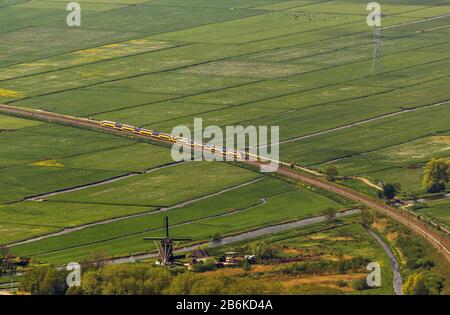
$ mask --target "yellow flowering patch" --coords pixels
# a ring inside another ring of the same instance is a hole
[[[98,54],[103,52],[104,51],[100,48],[90,48],[92,49],[88,49],[82,50],[78,52],[75,53],[82,54],[88,54],[86,55],[93,54]]]
[[[41,161],[33,163],[32,165],[36,166],[47,167],[54,167],[63,168],[64,166],[64,165],[55,160],[43,160],[45,161]]]
[[[0,89],[0,97],[12,97],[16,98],[21,96],[21,93],[17,91],[4,89]]]
[[[450,136],[432,136],[431,138],[431,142],[434,143],[439,143],[446,144],[450,145]]]

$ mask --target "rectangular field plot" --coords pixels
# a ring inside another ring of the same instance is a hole
[[[192,8],[180,6],[162,6],[154,5],[150,2],[146,4],[127,7],[99,13],[92,19],[86,19],[84,26],[90,29],[107,29],[119,31],[138,32],[142,34],[154,34],[170,32],[186,28],[190,28],[201,25],[208,24],[212,24],[258,14],[257,10],[224,10],[217,8],[197,7],[194,11]]]
[[[446,88],[449,83],[443,79],[437,79],[429,82],[414,84],[400,88],[384,93],[378,93],[363,98],[359,98],[352,100],[345,101],[346,104],[353,105],[359,105],[362,107],[368,108],[382,104],[391,110],[406,109],[410,109],[442,103],[450,100],[450,91]]]
[[[339,25],[343,23],[349,23],[353,21],[357,21],[357,17],[347,16],[328,16],[321,14],[315,14],[293,13],[285,11],[272,12],[226,22],[201,26],[155,36],[156,39],[198,42],[237,44],[242,44],[307,32],[319,29],[324,29]]]
[[[72,68],[38,74],[32,76],[4,81],[2,83],[2,88],[17,92],[18,96],[0,97],[0,101],[18,101],[23,97],[42,96],[57,92],[61,92],[95,86],[102,89],[124,90],[128,92],[148,92],[169,94],[186,93],[194,94],[203,91],[212,90],[238,83],[254,81],[250,78],[232,78],[182,74],[167,71],[174,70],[196,64],[203,63],[210,58],[214,60],[238,53],[235,47],[228,49],[199,45],[190,45],[161,51],[157,51],[131,56],[117,60],[108,60],[98,63],[87,64]],[[189,81],[192,86],[191,90],[188,85]]]
[[[150,127],[160,130],[171,131],[173,127],[181,125],[187,126],[193,133],[194,129],[194,118],[203,118],[202,122],[204,127],[215,125],[223,127],[237,125],[241,123],[242,121],[261,117],[271,116],[281,112],[285,112],[288,110],[273,108],[266,108],[257,104],[249,104],[249,105],[213,110],[205,113],[201,113],[178,119],[164,121],[164,122],[147,125]],[[223,128],[224,134],[227,129]]]
[[[85,170],[64,168],[58,166],[50,167],[46,166],[25,165],[12,167],[1,170],[0,185],[0,203],[19,201],[24,198],[69,188],[87,184],[118,176],[124,172],[114,171]]]
[[[390,109],[387,109],[382,106],[377,106],[367,107],[361,111],[363,105],[359,104],[350,105],[344,102],[336,104],[315,106],[308,108],[283,112],[283,113],[271,115],[261,119],[251,120],[246,121],[244,124],[260,126],[280,126],[280,139],[285,140],[308,135],[360,121],[388,113]]]
[[[72,157],[62,159],[57,161],[62,165],[69,168],[80,169],[105,170],[127,172],[143,171],[167,164],[173,163],[170,150],[166,148],[142,143],[138,143],[117,148],[79,155]]]
[[[430,133],[440,131],[444,131],[449,129],[447,116],[449,115],[449,107],[444,105],[439,107],[418,110],[417,112],[412,112],[390,117],[358,126],[326,134],[320,135],[299,141],[287,143],[280,146],[280,150],[282,158],[289,161],[298,161],[303,164],[318,164],[390,146],[399,144],[426,136]]]
[[[439,223],[446,226],[448,230],[450,226],[450,199],[446,198],[446,199],[439,200],[425,201],[426,207],[419,209],[418,212],[423,214],[433,219]]]
[[[0,34],[22,29],[32,26],[38,26],[44,24],[61,22],[65,20],[64,10],[40,9],[22,8],[11,6],[3,8],[0,12]]]
[[[278,205],[268,206],[259,206],[219,218],[204,219],[194,223],[175,226],[171,229],[173,237],[189,235],[196,241],[209,240],[216,233],[220,233],[223,235],[227,235],[251,229],[307,216],[312,213],[318,214],[325,209],[325,207],[334,205],[331,201],[324,199],[327,201],[321,200],[315,196],[310,198],[301,192],[296,193],[287,193],[297,195],[290,200],[295,200],[295,204],[291,204],[291,207],[280,209]],[[143,237],[160,235],[162,228],[157,232],[151,231],[119,239],[81,247],[70,250],[59,251],[54,253],[40,256],[36,256],[36,260],[64,261],[67,259],[85,257],[86,254],[94,250],[100,250],[105,251],[111,255],[122,255],[126,253],[132,254],[137,252],[154,251],[154,247],[142,241]],[[309,204],[310,199],[316,200],[316,204]],[[275,211],[276,219],[270,218]],[[278,197],[282,198],[283,194]]]
[[[124,57],[164,49],[175,46],[175,44],[159,41],[155,41],[145,38],[134,39],[111,44],[97,46],[93,48],[83,49],[68,53],[46,58],[40,59],[36,61],[19,63],[8,67],[3,67],[0,76],[0,80],[10,79],[21,76],[35,74],[41,72],[54,71],[63,68],[78,66],[83,64],[100,62],[106,60]],[[79,44],[84,44],[81,40]]]
[[[0,115],[0,131],[9,130],[15,130],[19,129],[33,126],[41,124],[40,122],[12,117],[10,116]]]
[[[138,144],[131,140],[112,136],[96,132],[4,116],[1,116],[0,124],[18,129],[0,133],[0,165],[1,169],[0,186],[0,203],[22,200],[23,198],[48,193],[104,180],[135,171],[142,171],[173,162],[168,149],[142,143]]]
[[[422,194],[426,192],[422,185],[423,173],[423,168],[411,167],[412,168],[404,167],[399,167],[395,168],[391,168],[370,173],[367,175],[375,181],[375,182],[382,181],[386,183],[399,183],[401,186],[401,193],[404,193],[406,197],[410,191],[418,194]]]
[[[358,156],[342,159],[336,162],[332,162],[339,170],[342,175],[361,174],[367,174],[379,170],[397,167],[406,167],[416,165],[420,165],[428,161],[434,157],[443,157],[450,156],[450,136],[445,136],[437,135],[435,136],[425,137],[417,140],[378,150]],[[325,167],[325,164],[318,167]]]
[[[180,101],[165,101],[157,103],[129,108],[106,113],[94,116],[95,119],[103,119],[124,122],[137,126],[146,125],[151,127],[155,127],[155,124],[164,122],[165,121],[177,121],[178,118],[183,117],[191,117],[189,116],[202,117],[207,113],[216,111],[224,108],[225,106],[220,105],[202,104],[189,103]]]
[[[133,143],[131,140],[108,135],[91,131],[45,123],[38,123],[37,125],[9,132],[0,133],[0,167],[10,166],[24,164],[29,164],[41,161],[56,159],[119,147]],[[29,122],[34,124],[34,121]]]
[[[71,201],[91,203],[118,204],[127,205],[154,206],[166,206],[170,205],[212,193],[256,178],[261,175],[252,172],[221,163],[215,162],[192,162],[180,165],[177,165],[127,179],[121,181],[84,190],[60,195],[50,198],[51,200],[64,201]]]
[[[237,77],[248,77],[262,79],[268,79],[288,76],[301,73],[316,68],[313,66],[303,66],[292,64],[267,63],[243,61],[227,61],[215,62],[204,65],[196,66],[180,71],[183,73],[190,73],[214,76]]]
[[[27,1],[27,2],[15,5],[14,7],[19,8],[45,9],[60,10],[66,10],[67,3],[64,1],[53,0],[55,1],[36,0],[38,1]],[[117,0],[118,4],[114,4],[114,0],[109,2],[105,1],[104,3],[95,1],[87,2],[80,1],[80,4],[82,4],[82,11],[90,11],[99,12],[109,10],[117,9],[126,6],[125,1],[121,2]]]
[[[450,60],[446,59],[438,60],[401,69],[391,72],[383,73],[377,76],[368,77],[364,78],[364,83],[368,85],[401,88],[406,87],[416,84],[416,85],[439,79],[444,79],[449,76],[447,69],[450,65]]]
[[[0,210],[1,222],[12,224],[36,225],[49,226],[56,228],[69,228],[78,226],[83,224],[100,221],[136,214],[150,212],[156,208],[146,207],[126,206],[104,205],[76,203],[42,202],[29,201],[6,205],[0,205]]]
[[[156,6],[160,5],[163,6],[177,6],[192,8],[220,8],[224,9],[251,8],[255,7],[269,3],[275,3],[280,0],[248,0],[244,1],[238,0],[225,0],[221,1],[199,0],[191,0],[187,1],[183,0],[153,0],[148,4]],[[108,1],[106,0],[100,0],[103,1]]]
[[[301,7],[297,10],[308,12],[335,13],[344,14],[351,14],[367,16],[367,12],[366,7],[367,3],[361,3],[361,1],[350,0],[350,1],[335,0],[333,1],[325,1],[321,3]],[[408,12],[422,9],[427,7],[428,5],[439,1],[433,1],[427,2],[422,5],[417,5],[410,3],[406,4],[402,3],[397,3],[394,1],[384,1],[382,6],[383,14],[389,15]]]
[[[197,220],[248,209],[253,206],[260,205],[264,198],[295,189],[295,187],[282,181],[264,178],[241,185],[217,195],[213,195],[207,198],[182,205],[162,212],[156,211],[146,216],[135,218],[130,218],[115,222],[88,228],[61,236],[37,242],[30,246],[26,245],[17,247],[19,251],[26,251],[30,254],[59,250],[75,246],[88,245],[95,242],[105,242],[116,239],[139,234],[149,231],[160,229],[163,219],[166,215],[170,216],[171,224],[181,224]]]
[[[315,89],[308,91],[272,98],[266,101],[256,102],[263,107],[293,109],[301,109],[320,105],[331,104],[343,101],[342,104],[346,104],[350,101],[356,99],[356,102],[360,102],[362,107],[366,105],[366,97],[373,95],[382,95],[392,90],[388,88],[348,84],[339,85],[323,88]]]
[[[58,231],[58,228],[48,226],[30,225],[23,225],[15,223],[14,224],[2,223],[0,221],[0,240],[1,244],[6,244],[17,241],[24,240],[29,238],[47,234]]]
[[[228,78],[224,76],[214,76],[191,73],[169,72],[164,73],[147,75],[105,84],[97,86],[97,89],[105,90],[138,92],[141,93],[161,93],[174,95],[197,94],[213,90],[218,90],[238,84],[241,84],[254,81],[254,79],[244,77],[236,78]]]
[[[63,92],[40,97],[36,97],[14,103],[15,106],[38,109],[42,108],[60,113],[77,116],[88,117],[97,113],[111,112],[123,108],[138,106],[138,105],[152,103],[173,98],[173,95],[148,93],[131,92],[124,90],[103,90],[95,88],[89,89],[80,89],[73,91]]]
[[[25,62],[39,58],[48,57],[78,49],[81,49],[104,44],[114,41],[124,40],[131,37],[132,34],[128,33],[115,32],[106,30],[89,30],[85,28],[81,28],[71,29],[67,27],[61,28],[57,28],[38,26],[24,28],[11,32],[0,33],[0,42],[2,42],[0,49],[2,56],[0,66]],[[62,12],[56,12],[59,17],[65,18],[67,10]],[[32,62],[29,66],[34,66]],[[34,9],[28,9],[30,12]]]

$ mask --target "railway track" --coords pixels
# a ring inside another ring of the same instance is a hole
[[[442,253],[450,263],[450,244],[449,240],[425,222],[421,221],[407,211],[403,211],[385,204],[375,199],[345,187],[307,175],[302,174],[294,169],[283,168],[289,164],[278,161],[282,167],[275,172],[280,175],[304,182],[310,185],[318,187],[343,196],[383,213],[404,225],[425,238],[428,242]],[[98,121],[95,120],[54,113],[46,111],[23,108],[0,104],[0,113],[16,116],[63,124],[92,129],[101,130],[110,133],[123,135],[124,132],[101,126]],[[244,160],[243,163],[259,168],[263,162]],[[153,141],[168,144],[173,144],[173,142],[158,139],[150,138]],[[148,140],[149,137],[138,134],[133,134],[134,137]],[[300,170],[305,171],[304,168],[296,167]],[[306,172],[313,173],[310,169]]]

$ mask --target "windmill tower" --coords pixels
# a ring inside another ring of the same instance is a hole
[[[173,265],[176,258],[173,254],[174,247],[173,244],[174,241],[178,242],[183,241],[189,241],[193,239],[189,238],[171,238],[169,235],[169,221],[167,215],[164,220],[165,237],[147,237],[143,239],[146,241],[154,241],[156,246],[158,250],[159,256],[157,263],[160,265],[169,266]],[[157,241],[159,241],[159,247],[157,242]]]

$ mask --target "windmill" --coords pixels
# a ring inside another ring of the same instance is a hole
[[[164,220],[165,230],[165,237],[147,237],[143,239],[146,241],[154,241],[156,246],[158,250],[159,255],[158,264],[162,265],[167,266],[173,265],[176,258],[180,258],[182,256],[174,256],[173,253],[174,246],[173,245],[173,240],[178,242],[183,241],[189,241],[193,239],[189,238],[171,238],[169,235],[169,221],[167,215]],[[160,245],[157,244],[156,241],[160,241]]]

